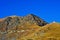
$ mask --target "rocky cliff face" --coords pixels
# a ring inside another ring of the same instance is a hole
[[[43,26],[47,24],[49,24],[43,20],[35,15],[31,14],[28,15],[23,17],[15,16],[10,16],[0,20],[0,40],[16,40],[17,35],[20,34],[20,35],[25,33],[24,30],[28,30],[28,29],[31,30],[35,30],[35,26],[34,28],[30,28],[31,26],[34,27],[31,25]],[[26,31],[28,32],[30,31]],[[30,26],[30,27],[29,28],[29,26]],[[18,32],[19,32],[19,33],[18,34]],[[23,32],[23,33],[22,34],[22,32]],[[5,36],[6,36],[6,37],[5,38]],[[10,39],[10,37],[11,37],[11,38]]]

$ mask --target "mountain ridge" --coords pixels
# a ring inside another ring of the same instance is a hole
[[[45,26],[43,25],[49,24],[47,22],[37,16],[33,14],[28,14],[30,15],[19,17],[21,16],[9,16],[5,18],[2,19],[6,20],[10,20],[16,18],[14,19],[18,21],[19,20],[23,21],[21,20],[26,21],[24,20],[28,21],[32,21],[33,22],[31,23],[36,22],[36,24],[40,26]]]
[[[42,19],[35,15],[31,14],[29,14],[29,15],[21,17],[19,16],[11,16],[1,19],[0,20],[0,40],[60,40],[60,23],[55,22],[55,21],[51,23],[48,23]]]

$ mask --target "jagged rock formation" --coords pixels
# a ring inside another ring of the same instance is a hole
[[[30,14],[28,15],[23,17],[15,16],[11,16],[4,18],[0,20],[0,40],[17,40],[17,38],[22,38],[20,37],[22,36],[23,38],[24,34],[25,36],[28,35],[34,34],[35,31],[36,33],[37,29],[38,31],[40,27],[38,26],[43,26],[47,24],[49,24],[40,18],[32,14]],[[19,35],[20,35],[20,36],[19,37]],[[21,39],[19,39],[19,40],[20,40]]]

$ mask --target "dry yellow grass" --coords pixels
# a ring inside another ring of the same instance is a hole
[[[56,23],[50,23],[52,24],[48,24],[42,27],[40,27],[33,32],[34,33],[29,34],[26,36],[24,36],[19,39],[16,40],[60,40],[60,24]],[[32,24],[31,28],[34,28],[39,26],[33,25]],[[29,27],[30,27],[30,26],[29,25]]]

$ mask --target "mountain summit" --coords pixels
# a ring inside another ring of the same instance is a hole
[[[47,22],[37,16],[33,14],[30,14],[26,16],[27,19],[32,21],[32,23],[35,23],[40,26],[45,26],[43,25],[49,24]]]

